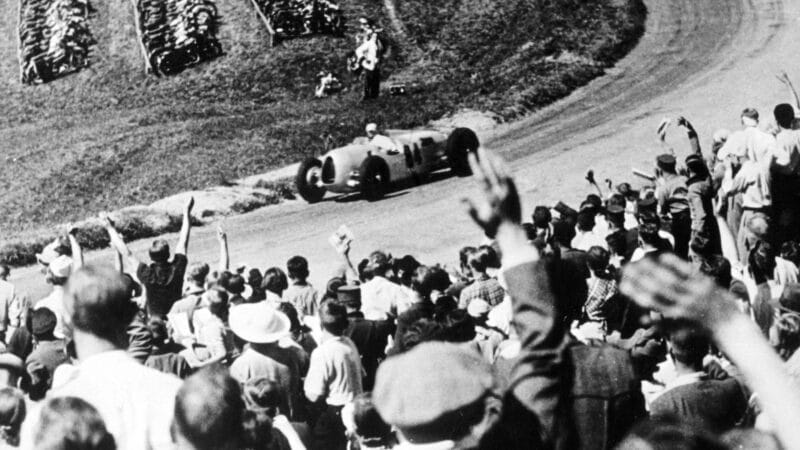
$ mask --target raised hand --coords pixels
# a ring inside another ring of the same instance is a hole
[[[190,196],[186,203],[185,208],[186,209],[184,209],[187,214],[191,213],[192,210],[195,204],[194,196]]]
[[[693,125],[683,116],[679,116],[677,120],[677,125],[685,128],[688,130],[694,130]]]
[[[468,207],[468,211],[473,220],[490,236],[494,236],[501,223],[506,222],[514,224],[520,224],[522,215],[519,195],[514,182],[500,158],[486,150],[479,148],[477,152],[477,158],[472,152],[468,155],[470,167],[482,190],[482,194],[470,199],[463,199]]]
[[[663,254],[656,260],[646,258],[625,267],[619,290],[641,306],[657,311],[667,318],[691,320],[712,329],[737,312],[735,302],[709,278],[701,274],[693,273],[691,265],[673,254]]]
[[[99,218],[104,227],[109,228],[113,228],[116,226],[115,225],[113,221],[107,213],[103,212],[99,214]]]
[[[780,71],[776,76],[777,79],[782,83],[788,85],[792,84],[788,75],[785,71]]]
[[[216,231],[217,237],[219,241],[225,241],[227,238],[226,232],[224,230],[221,225],[218,225]]]
[[[585,179],[591,184],[596,184],[596,183],[593,170],[589,170],[586,175]]]

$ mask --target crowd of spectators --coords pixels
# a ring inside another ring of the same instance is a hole
[[[72,233],[46,247],[38,258],[52,293],[33,302],[8,281],[9,269],[0,267],[0,329],[5,349],[0,355],[0,447],[48,449],[569,449],[792,449],[800,448],[800,290],[798,275],[800,227],[800,136],[797,95],[792,103],[775,106],[773,128],[751,107],[741,112],[742,130],[714,133],[711,152],[702,152],[699,137],[688,119],[676,121],[687,132],[687,152],[668,149],[654,159],[654,182],[637,189],[626,183],[599,190],[577,205],[535,206],[530,222],[523,222],[520,197],[504,163],[484,148],[470,155],[470,165],[480,193],[467,200],[469,215],[484,232],[487,240],[459,250],[457,268],[421,262],[413,255],[394,257],[378,250],[354,262],[348,232],[333,241],[343,268],[323,286],[311,286],[309,260],[295,255],[283,267],[231,269],[226,232],[218,228],[219,260],[216,266],[187,260],[193,200],[187,202],[177,246],[157,238],[149,249],[149,261],[141,261],[128,247],[108,217],[102,217],[117,257],[113,265],[85,265],[79,242]],[[658,131],[662,141],[668,129],[665,122]]]

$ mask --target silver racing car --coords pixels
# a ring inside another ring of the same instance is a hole
[[[476,151],[479,145],[477,135],[469,128],[457,128],[449,132],[429,129],[409,130],[388,130],[382,135],[356,138],[351,144],[331,150],[319,158],[309,157],[300,165],[295,182],[300,196],[309,203],[320,202],[327,191],[343,194],[359,192],[370,201],[381,199],[395,184],[410,180],[419,182],[432,172],[449,168],[456,176],[466,176],[471,174],[467,158],[468,153]]]

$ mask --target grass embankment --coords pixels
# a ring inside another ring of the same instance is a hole
[[[344,56],[353,48],[352,36],[342,39],[319,37],[290,41],[269,49],[266,33],[247,0],[218,1],[224,23],[219,35],[226,56],[168,79],[145,75],[135,35],[131,6],[127,0],[94,1],[98,12],[90,25],[98,41],[90,69],[43,86],[25,87],[18,83],[14,13],[0,18],[0,152],[6,169],[0,172],[0,203],[5,207],[0,223],[5,239],[26,238],[61,223],[81,220],[102,211],[151,202],[176,192],[203,188],[291,163],[322,149],[322,136],[329,133],[340,144],[361,133],[365,122],[374,121],[393,127],[415,127],[462,107],[492,110],[507,118],[552,101],[599,74],[630,47],[641,31],[644,14],[639,0],[553,0],[496,2],[484,0],[397,0],[398,12],[419,52],[394,45],[384,73],[409,85],[408,97],[384,97],[367,105],[360,102],[361,83],[343,73]],[[380,3],[368,0],[341,0],[351,24],[362,13],[381,22],[390,41],[395,40]],[[316,73],[321,70],[337,71],[347,87],[344,93],[321,101],[313,98]],[[6,11],[16,11],[16,0],[0,0]]]

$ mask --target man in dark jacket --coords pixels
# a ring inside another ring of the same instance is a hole
[[[341,286],[337,292],[337,302],[343,305],[346,309],[349,323],[343,335],[351,339],[358,349],[365,373],[362,385],[365,391],[371,390],[374,384],[375,376],[378,366],[385,357],[385,353],[388,337],[394,333],[395,327],[392,320],[378,321],[365,319],[360,310],[361,305],[360,290],[359,286]]]

